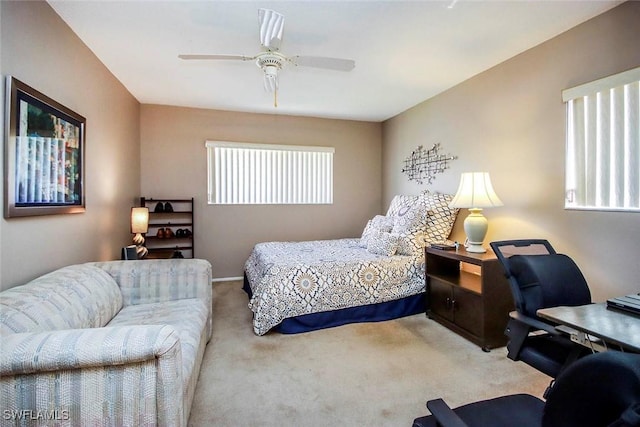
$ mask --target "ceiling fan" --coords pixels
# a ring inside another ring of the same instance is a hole
[[[253,56],[221,54],[182,54],[178,57],[184,60],[230,60],[255,61],[256,65],[263,71],[265,91],[274,92],[274,106],[277,106],[278,76],[279,72],[285,65],[304,66],[349,72],[355,67],[355,61],[350,59],[298,55],[287,57],[279,51],[283,36],[284,24],[284,15],[269,9],[258,9],[260,42],[264,50]]]

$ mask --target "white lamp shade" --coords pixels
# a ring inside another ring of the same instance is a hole
[[[131,209],[131,233],[135,234],[140,233],[147,233],[148,229],[149,217],[149,209],[145,207],[135,207]]]
[[[493,189],[489,173],[485,172],[468,172],[461,174],[461,178],[458,190],[449,206],[453,208],[481,208],[502,206],[503,204]]]

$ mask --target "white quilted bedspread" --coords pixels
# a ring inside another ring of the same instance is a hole
[[[286,318],[307,314],[390,301],[417,294],[425,290],[424,257],[398,255],[390,256],[376,255],[359,246],[359,239],[340,239],[300,242],[271,242],[257,244],[245,264],[245,270],[253,295],[248,305],[254,314],[253,325],[256,334],[263,335]]]

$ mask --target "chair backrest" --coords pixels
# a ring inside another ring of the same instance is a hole
[[[502,265],[510,284],[517,311],[531,317],[537,317],[536,311],[541,308],[553,307],[561,305],[574,306],[591,303],[591,295],[585,279],[575,262],[566,255],[558,254],[547,240],[537,239],[518,240],[491,242],[491,246]]]
[[[555,254],[556,252],[550,243],[544,239],[522,239],[518,240],[508,240],[491,242],[490,245],[497,256],[503,264],[507,261],[510,256],[517,255],[530,255]]]
[[[571,427],[640,426],[640,354],[625,353],[612,351],[586,356],[573,363],[558,376],[547,398],[543,415],[542,427]]]

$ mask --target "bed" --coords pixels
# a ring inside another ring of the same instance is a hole
[[[244,289],[249,296],[249,307],[253,313],[253,330],[258,335],[263,335],[273,329],[282,333],[298,333],[356,322],[382,321],[425,312],[425,288],[424,245],[431,243],[443,243],[449,235],[458,210],[448,207],[449,195],[424,192],[417,196],[395,196],[386,215],[378,215],[369,220],[360,238],[352,238],[295,242],[266,242],[256,244],[245,264]]]

